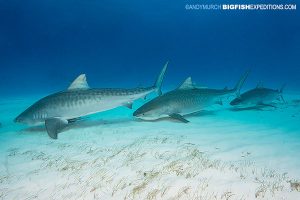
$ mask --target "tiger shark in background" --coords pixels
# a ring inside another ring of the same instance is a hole
[[[169,117],[186,123],[190,121],[184,118],[184,115],[191,114],[200,111],[209,106],[216,104],[222,104],[222,98],[231,96],[235,94],[239,97],[240,90],[246,79],[248,77],[249,71],[247,71],[241,78],[233,89],[223,88],[225,89],[218,89],[200,88],[194,85],[192,81],[191,77],[187,78],[180,87],[174,90],[157,97],[148,102],[136,110],[133,114],[133,116],[146,120],[155,120],[161,118]]]
[[[142,88],[125,89],[117,88],[90,88],[87,83],[85,74],[79,75],[72,83],[67,90],[52,94],[41,99],[28,108],[18,116],[15,118],[14,122],[34,125],[44,123],[48,134],[52,139],[57,139],[58,132],[70,122],[83,116],[112,109],[122,105],[132,109],[132,104],[134,100],[145,97],[150,93],[155,92],[159,95],[161,95],[161,87],[168,64],[168,61],[162,69],[154,85],[150,87]]]
[[[273,89],[265,88],[261,83],[259,84],[258,84],[256,88],[250,90],[240,95],[234,99],[230,102],[230,105],[237,107],[247,107],[264,106],[277,107],[271,104],[276,100],[280,101],[285,102],[285,101],[282,94],[285,86],[285,84],[279,89]]]

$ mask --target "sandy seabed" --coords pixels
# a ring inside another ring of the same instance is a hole
[[[290,95],[286,104],[279,105],[277,109],[269,108],[261,110],[251,110],[235,111],[225,107],[217,106],[208,111],[201,112],[188,118],[191,122],[187,124],[166,120],[154,122],[145,122],[131,118],[132,111],[122,108],[102,113],[71,125],[59,135],[58,141],[49,139],[43,126],[37,127],[29,127],[12,124],[12,119],[33,99],[0,101],[2,129],[0,135],[0,199],[104,199],[182,199],[219,200],[284,199],[293,200],[300,199],[300,125],[300,105],[299,96]]]

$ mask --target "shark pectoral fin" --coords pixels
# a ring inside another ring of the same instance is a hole
[[[57,139],[57,135],[61,129],[63,129],[68,123],[69,122],[65,119],[59,118],[48,118],[50,119],[46,119],[45,122],[46,129],[49,136],[50,137],[53,139]]]
[[[74,118],[66,120],[68,121],[68,124],[76,122],[81,121],[84,119],[80,117],[76,118]]]
[[[175,119],[182,122],[186,123],[190,122],[189,121],[185,119],[182,115],[175,113],[168,115],[171,117],[169,118]]]
[[[123,105],[128,108],[131,109],[132,109],[132,106],[133,102],[126,102],[128,103],[124,103]]]

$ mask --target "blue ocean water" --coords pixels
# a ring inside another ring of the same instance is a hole
[[[117,0],[32,1],[0,0],[0,171],[0,199],[68,199],[152,199],[158,193],[162,199],[208,199],[214,195],[220,195],[210,199],[224,199],[228,194],[237,199],[300,199],[300,189],[290,183],[300,184],[299,166],[300,132],[299,126],[300,108],[300,59],[300,36],[299,10],[242,11],[202,10],[186,10],[186,4],[211,4],[211,1],[177,1],[155,0],[148,2],[135,0],[128,2]],[[251,71],[242,92],[255,87],[259,81],[266,87],[277,89],[286,84],[284,95],[287,104],[280,103],[276,109],[232,111],[229,104],[230,99],[224,100],[224,106],[215,105],[212,109],[187,118],[192,122],[186,124],[165,120],[153,122],[140,121],[131,116],[134,110],[157,95],[153,94],[146,99],[134,101],[133,110],[122,107],[92,115],[72,125],[59,134],[59,140],[50,140],[44,126],[30,126],[13,123],[14,118],[37,100],[49,94],[66,89],[79,74],[86,73],[89,85],[93,88],[130,88],[153,85],[158,73],[168,60],[169,64],[163,85],[163,93],[176,88],[189,75],[197,85],[213,88],[233,87],[245,71]],[[284,0],[272,2],[280,4],[291,3]],[[229,1],[217,1],[216,4],[233,3]],[[262,3],[256,0],[250,3]]]
[[[164,86],[168,88],[175,87],[188,76],[192,76],[196,83],[212,86],[231,86],[246,69],[251,69],[252,73],[249,82],[249,87],[255,86],[258,81],[264,82],[269,87],[280,87],[282,83],[287,83],[287,90],[297,90],[300,83],[299,78],[300,28],[298,11],[238,11],[186,10],[184,5],[200,2],[192,1],[183,1],[173,2],[157,0],[145,3],[138,1],[125,2],[116,0],[112,1],[79,0],[71,1],[55,1],[47,2],[35,0],[31,1],[1,1],[0,63],[1,67],[0,82],[1,95],[10,95],[36,93],[47,93],[61,90],[80,73],[86,73],[91,86],[106,87],[148,85],[152,83],[164,63],[169,59],[170,63]]]

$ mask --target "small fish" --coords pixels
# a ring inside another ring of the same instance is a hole
[[[222,104],[221,99],[226,96],[235,94],[239,95],[240,90],[246,79],[250,71],[247,71],[241,78],[233,89],[223,88],[225,89],[217,89],[199,88],[194,85],[190,77],[185,80],[179,88],[164,94],[153,99],[142,106],[136,110],[133,114],[133,116],[146,120],[155,120],[160,118],[169,117],[180,121],[185,123],[190,122],[182,116],[193,113],[203,110],[205,108],[214,104]]]
[[[276,100],[282,101],[285,102],[285,101],[282,95],[285,85],[284,85],[279,89],[276,90],[263,87],[261,84],[258,84],[257,87],[242,94],[230,102],[230,105],[235,106],[243,107],[260,106],[264,106],[275,107],[275,106],[271,104]]]
[[[132,102],[137,99],[142,98],[152,92],[157,92],[159,96],[161,93],[161,87],[168,63],[168,61],[163,68],[154,85],[154,86],[143,88],[124,89],[118,88],[90,88],[86,80],[86,76],[82,74],[76,78],[67,90],[49,95],[39,100],[15,118],[14,122],[32,125],[36,124],[45,123],[46,129],[49,136],[54,139],[57,139],[57,135],[60,130],[65,127],[68,123],[87,115],[112,109],[122,105],[132,109]]]

